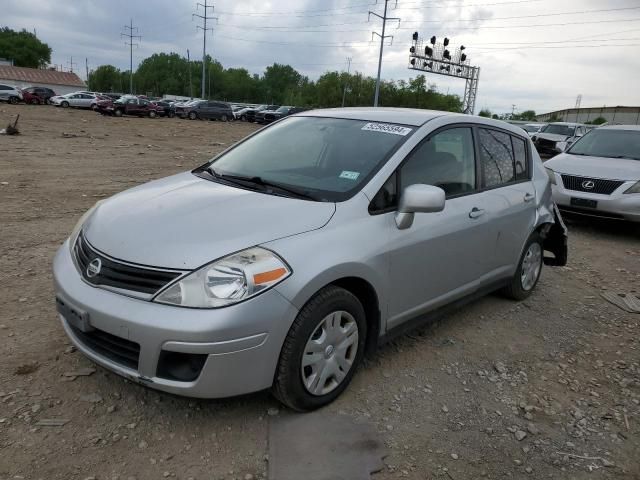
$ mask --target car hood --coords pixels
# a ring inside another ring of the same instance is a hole
[[[640,161],[637,160],[575,155],[568,153],[562,153],[545,162],[545,167],[550,168],[556,172],[579,176],[608,179],[624,180],[629,181],[636,181],[640,180]]]
[[[187,172],[148,183],[120,193],[100,204],[86,222],[83,228],[85,236],[94,247],[115,258],[138,264],[179,269],[193,269],[234,252],[256,245],[323,227],[335,212],[335,203],[317,202],[270,195],[225,185],[206,180]]]
[[[535,133],[536,138],[544,139],[557,142],[561,141],[565,141],[568,137],[564,135],[547,133]]]

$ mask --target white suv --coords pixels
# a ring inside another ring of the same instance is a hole
[[[24,98],[21,91],[18,87],[4,84],[0,84],[0,101],[6,101],[12,104],[16,104]]]

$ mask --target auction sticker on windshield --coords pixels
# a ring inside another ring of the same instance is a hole
[[[413,130],[409,128],[396,125],[380,123],[368,123],[363,126],[361,130],[370,131],[374,131],[388,133],[398,135],[405,136]]]

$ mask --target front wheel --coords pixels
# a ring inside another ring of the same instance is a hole
[[[152,118],[156,118],[157,114],[155,110],[154,112],[153,110],[149,112],[149,117]]]
[[[328,286],[319,291],[301,310],[289,331],[282,348],[273,386],[273,393],[281,402],[294,410],[301,411],[313,410],[328,404],[334,400],[346,389],[363,357],[367,330],[365,314],[361,303],[354,295],[345,289],[334,286]]]
[[[61,107],[66,108],[70,107],[69,106],[69,102],[65,101],[64,100],[61,104]]]
[[[223,122],[227,122],[228,120],[228,118],[226,114],[222,114],[220,118],[221,121]]]
[[[190,112],[188,116],[189,119],[193,120],[197,119],[198,116],[197,115],[195,112]]]
[[[18,97],[13,96],[9,98],[9,103],[13,105],[17,104],[19,100]]]
[[[117,117],[122,117],[123,113],[122,110],[118,109],[117,108],[114,112],[114,115]]]
[[[509,285],[502,290],[506,296],[515,300],[523,300],[530,296],[539,281],[543,263],[543,242],[538,232],[534,232],[529,238],[526,243],[516,272]]]

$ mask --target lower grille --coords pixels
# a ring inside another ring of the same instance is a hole
[[[116,363],[137,371],[140,351],[140,345],[134,342],[115,336],[103,331],[95,329],[89,332],[84,332],[70,325],[71,330],[81,343],[94,352],[111,360]]]
[[[154,294],[173,280],[180,276],[182,272],[158,270],[126,264],[115,261],[100,253],[90,245],[81,232],[74,246],[74,252],[77,263],[83,277],[88,282],[97,286],[105,286],[150,295]],[[89,273],[89,265],[94,263],[94,267]]]
[[[562,174],[561,176],[565,188],[571,190],[583,192],[610,195],[625,182],[617,180],[602,179]]]

